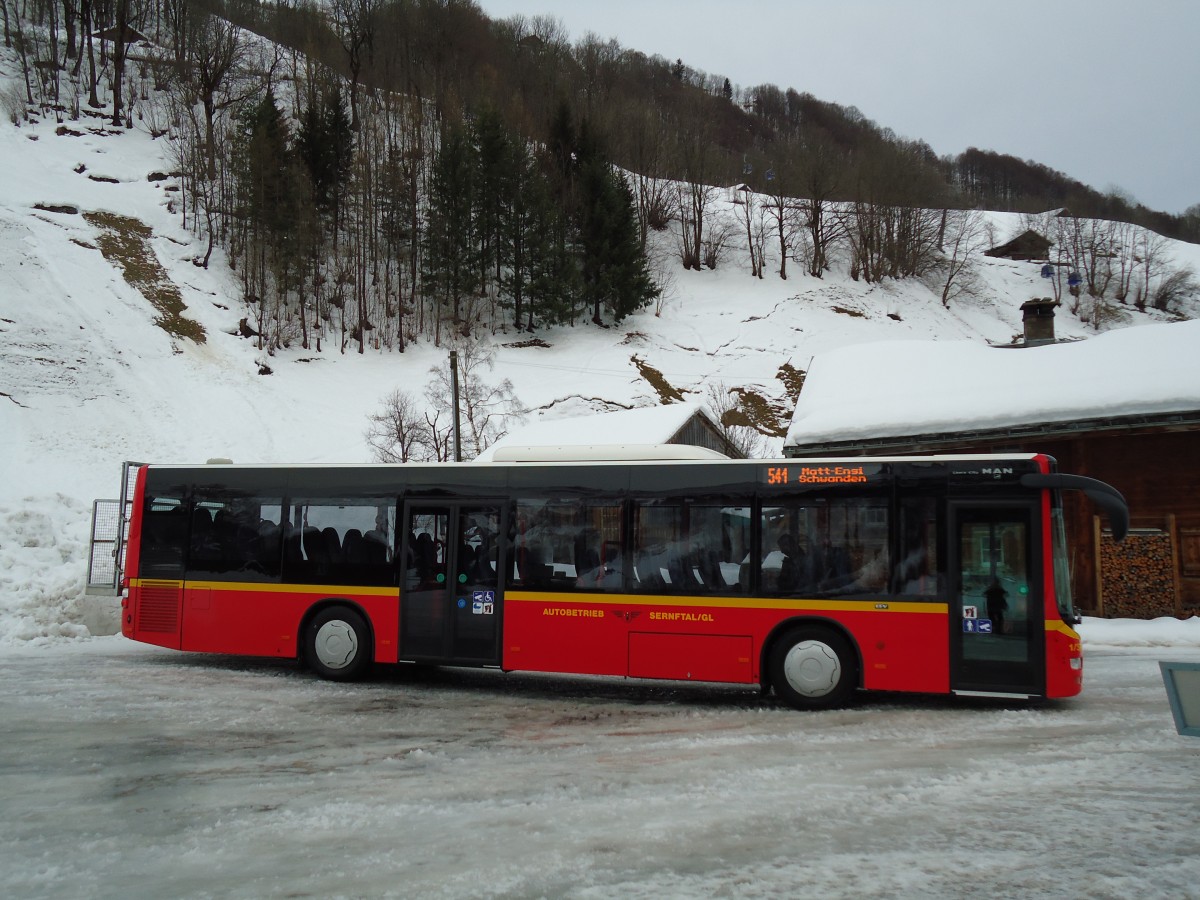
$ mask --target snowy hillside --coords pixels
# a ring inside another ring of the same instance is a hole
[[[85,634],[81,609],[91,500],[117,495],[121,461],[195,462],[219,455],[240,462],[361,462],[371,459],[363,431],[384,396],[400,386],[420,396],[431,367],[445,361],[446,349],[418,343],[402,354],[282,351],[268,359],[236,332],[245,312],[236,280],[218,251],[207,271],[192,262],[204,252],[184,226],[171,177],[166,145],[141,129],[115,130],[99,117],[58,124],[0,125],[0,457],[0,641]],[[643,373],[652,369],[690,400],[704,400],[708,384],[752,389],[779,405],[791,402],[777,372],[786,363],[802,371],[815,353],[868,341],[928,339],[1007,343],[1021,331],[1019,305],[1045,292],[1034,264],[978,259],[984,290],[944,310],[938,296],[916,281],[865,285],[836,271],[823,281],[807,277],[793,264],[786,282],[771,273],[756,280],[734,250],[717,271],[675,272],[659,310],[647,310],[612,329],[584,326],[543,331],[533,343],[528,335],[496,334],[496,381],[507,376],[534,421],[660,403],[660,393]],[[117,221],[142,223],[151,281],[178,290],[186,319],[204,328],[205,343],[173,336],[155,323],[160,313],[103,252]],[[1016,215],[992,214],[988,220],[997,244],[1023,227]],[[1166,315],[1124,309],[1108,327],[1163,321]],[[1057,322],[1059,335],[1087,337],[1089,327],[1063,312]],[[1172,243],[1175,259],[1200,271],[1200,247]]]

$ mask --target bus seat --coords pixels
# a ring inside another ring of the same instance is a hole
[[[324,546],[324,552],[328,560],[333,563],[339,563],[342,559],[342,545],[341,540],[336,529],[330,526],[323,529],[321,533]]]
[[[352,528],[347,531],[343,540],[342,555],[345,563],[352,566],[363,565],[369,562],[364,538],[360,530]]]

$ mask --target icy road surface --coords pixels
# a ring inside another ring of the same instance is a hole
[[[1195,650],[1108,649],[1090,653],[1083,697],[1024,709],[939,698],[871,697],[846,711],[800,714],[740,689],[542,677],[447,669],[381,676],[352,687],[320,682],[291,664],[178,654],[110,638],[54,646],[0,649],[0,863],[5,895],[13,897],[703,897],[712,896],[1193,897],[1200,881],[1200,741],[1175,735],[1156,659],[1200,659]]]

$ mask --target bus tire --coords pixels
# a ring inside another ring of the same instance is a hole
[[[343,606],[333,606],[322,610],[310,621],[305,631],[304,648],[305,663],[324,679],[338,681],[349,681],[361,678],[369,668],[372,660],[370,632],[363,617],[353,609]]]
[[[790,706],[799,710],[828,709],[845,705],[857,687],[858,669],[856,654],[844,638],[829,629],[800,626],[785,631],[775,642],[768,658],[768,675],[777,696]]]

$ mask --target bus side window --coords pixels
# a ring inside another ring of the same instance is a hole
[[[641,501],[635,506],[633,553],[633,585],[639,589],[657,593],[678,593],[683,587],[686,579],[681,559],[685,553],[684,540],[684,508],[676,503],[659,505],[657,501]]]
[[[322,497],[318,498],[293,498],[288,517],[289,529],[284,556],[287,580],[300,583],[362,585],[389,585],[397,583],[398,574],[392,562],[395,543],[395,501],[382,497]]]
[[[513,557],[511,586],[537,590],[556,590],[620,591],[624,584],[621,525],[623,507],[619,501],[581,501],[573,499],[529,499],[518,500],[511,540]]]
[[[815,589],[814,582],[823,557],[817,555],[817,537],[810,509],[796,501],[785,506],[771,507],[764,506],[761,513],[761,558],[759,562],[759,589],[761,593],[771,595],[787,595],[811,592]]]
[[[191,517],[190,552],[187,565],[187,578],[259,582],[277,581],[280,574],[280,530],[278,524],[281,506],[281,497],[248,496],[227,488],[219,489],[198,489]]]
[[[873,596],[887,593],[890,569],[889,554],[889,507],[886,499],[871,497],[830,497],[828,504],[817,509],[813,572],[816,591],[824,595],[860,595]]]
[[[139,575],[144,578],[182,579],[184,558],[188,535],[187,513],[180,493],[174,496],[146,498],[142,530],[140,565]]]
[[[763,507],[761,519],[760,591],[766,595],[873,596],[887,593],[890,570],[888,501],[884,498],[834,495],[808,497],[785,501],[776,507]]]
[[[748,551],[750,543],[750,522],[751,510],[749,506],[731,506],[718,500],[705,498],[687,507],[687,553],[683,561],[691,583],[687,590],[698,593],[727,593],[740,591],[740,564]]]
[[[906,497],[900,501],[899,514],[900,547],[894,574],[895,590],[897,594],[920,596],[937,596],[940,590],[940,584],[937,547],[937,499],[933,497]]]
[[[703,498],[694,503],[640,501],[635,505],[633,552],[632,587],[653,592],[697,594],[732,593],[740,592],[740,565],[749,548],[750,507],[732,507],[714,498]]]

